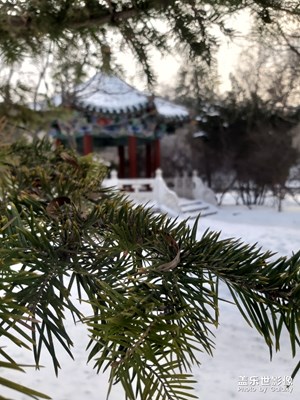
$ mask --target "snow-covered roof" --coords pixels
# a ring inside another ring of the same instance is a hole
[[[79,85],[76,89],[76,96],[77,102],[81,107],[105,113],[119,113],[144,109],[148,107],[153,107],[153,103],[159,115],[167,119],[186,119],[190,116],[188,110],[184,107],[159,97],[155,97],[151,94],[147,94],[138,90],[125,82],[116,76],[98,73],[86,82]],[[61,104],[61,95],[57,95],[52,98],[53,105],[58,106]]]
[[[87,108],[92,108],[98,111],[112,113],[128,111],[146,107],[149,103],[148,96],[134,88],[116,76],[107,75],[98,73],[87,82],[78,86],[76,91],[78,100],[81,105]]]
[[[154,97],[154,103],[158,113],[164,117],[167,118],[176,118],[185,119],[189,117],[189,113],[187,109],[184,107],[158,97]]]

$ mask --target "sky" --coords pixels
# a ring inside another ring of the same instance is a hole
[[[217,54],[218,70],[221,82],[220,87],[220,92],[223,93],[230,89],[230,83],[229,76],[238,64],[240,51],[244,49],[247,44],[245,37],[250,30],[251,26],[249,14],[243,11],[228,20],[228,25],[235,30],[235,38],[232,40],[217,31],[215,33],[218,38],[220,44],[219,49]],[[157,75],[157,90],[166,86],[176,86],[176,80],[179,69],[183,62],[179,54],[173,54],[161,56],[158,51],[153,51],[152,58],[152,64]],[[145,89],[145,80],[140,78],[136,71],[135,62],[129,54],[120,54],[119,58],[126,71],[126,76],[129,82],[141,90]]]

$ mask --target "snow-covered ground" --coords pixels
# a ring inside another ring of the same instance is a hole
[[[220,325],[215,334],[216,347],[213,358],[203,354],[199,356],[202,363],[201,367],[193,371],[198,382],[196,386],[196,393],[202,400],[296,400],[300,399],[300,372],[291,386],[292,392],[284,392],[283,379],[291,374],[299,359],[292,359],[288,336],[283,340],[281,350],[270,362],[268,349],[259,335],[247,325],[235,307],[223,302],[220,309]],[[265,250],[271,250],[282,256],[289,256],[300,248],[300,206],[291,201],[284,204],[284,211],[280,214],[273,208],[261,207],[250,210],[242,206],[223,205],[218,213],[200,220],[199,233],[199,238],[206,229],[210,228],[215,231],[222,231],[222,237],[230,237],[239,238],[248,243],[257,243]],[[29,368],[26,374],[5,371],[4,376],[17,381],[30,387],[48,394],[55,400],[106,400],[107,374],[96,375],[91,364],[87,365],[85,349],[88,339],[84,328],[80,325],[74,326],[71,319],[68,323],[75,343],[75,361],[70,360],[62,351],[60,359],[62,369],[58,378],[55,377],[49,358],[45,353],[42,363],[46,367],[38,371]],[[25,351],[19,355],[16,349],[15,355],[19,362],[32,364],[31,354]],[[121,400],[125,398],[121,387],[115,387],[111,393],[110,400]],[[27,398],[11,391],[3,390],[0,386],[0,397],[5,396],[19,400]],[[227,296],[225,287],[221,295]]]

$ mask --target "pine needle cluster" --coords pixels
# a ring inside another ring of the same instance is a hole
[[[46,141],[30,144],[16,143],[1,150],[1,203],[0,254],[1,272],[0,335],[18,346],[32,350],[35,364],[39,365],[42,351],[47,350],[51,356],[56,374],[60,367],[58,355],[63,348],[72,358],[72,342],[65,323],[66,317],[70,312],[75,320],[87,325],[90,337],[87,353],[87,358],[98,372],[110,370],[110,388],[119,381],[123,386],[127,399],[156,400],[186,399],[195,397],[192,391],[194,381],[191,371],[192,365],[199,365],[198,350],[212,355],[214,347],[213,332],[218,325],[219,303],[218,285],[222,280],[231,292],[233,301],[247,322],[262,335],[271,352],[279,350],[282,331],[288,330],[293,356],[299,346],[300,320],[300,253],[275,260],[271,253],[263,253],[255,246],[249,246],[235,240],[222,240],[219,233],[207,231],[199,241],[196,237],[198,221],[191,229],[185,221],[172,220],[165,215],[159,215],[142,206],[136,206],[112,189],[104,189],[101,184],[106,174],[106,169],[93,161],[91,157],[78,157],[72,152],[61,147],[55,149]],[[9,349],[0,347],[0,367],[22,369],[10,356]],[[49,398],[45,395],[0,378],[0,384],[19,390],[35,398]],[[88,302],[91,307],[91,315],[83,315],[74,298],[74,290],[79,300]]]

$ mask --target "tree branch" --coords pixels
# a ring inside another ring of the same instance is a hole
[[[297,47],[292,44],[287,36],[283,30],[278,22],[276,22],[276,25],[281,35],[289,49],[295,54],[299,57],[300,57],[300,52],[297,48]]]
[[[85,28],[89,28],[97,26],[101,26],[109,23],[113,21],[118,22],[137,16],[140,12],[140,10],[133,8],[129,8],[118,12],[117,11],[111,14],[110,10],[108,10],[100,16],[87,15],[82,12],[84,10],[80,10],[74,15],[70,18],[64,21],[64,29],[68,30],[76,30]],[[25,17],[16,15],[12,16],[7,16],[6,20],[2,20],[2,29],[5,30],[11,34],[16,33],[19,35],[33,31],[40,28],[39,19],[34,19],[29,16]]]

